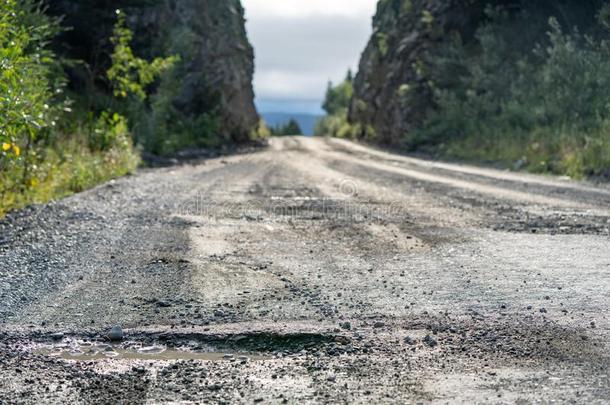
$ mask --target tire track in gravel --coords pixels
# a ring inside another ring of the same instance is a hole
[[[0,309],[0,402],[137,402],[273,403],[548,402],[603,403],[610,393],[610,321],[606,316],[610,294],[608,235],[593,222],[606,218],[606,189],[592,185],[400,157],[343,141],[292,137],[271,139],[270,147],[253,153],[208,160],[197,165],[145,171],[61,201],[36,221],[25,211],[1,222],[0,297],[8,297],[8,307]],[[34,351],[35,345],[63,346],[76,339],[108,343],[104,336],[117,321],[125,326],[126,339],[109,348],[159,345],[192,356],[229,352],[226,358],[211,361],[110,358],[97,361],[68,361]],[[259,360],[246,358],[254,352]]]

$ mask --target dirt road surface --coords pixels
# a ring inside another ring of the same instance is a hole
[[[169,168],[145,170],[58,202],[14,213],[0,223],[0,403],[494,403],[607,403],[610,397],[610,194],[608,186],[427,161],[391,154],[346,141],[290,137],[272,139],[268,149]]]

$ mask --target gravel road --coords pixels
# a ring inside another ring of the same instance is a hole
[[[144,170],[63,200],[17,212],[0,222],[0,403],[518,403],[608,403],[610,391],[610,186],[429,161],[392,154],[342,140],[289,137],[272,139],[267,149],[168,168]]]

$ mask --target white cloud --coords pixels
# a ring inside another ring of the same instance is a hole
[[[349,17],[365,15],[370,16],[371,10],[376,4],[377,0],[241,0],[246,9],[248,18],[255,18],[261,16],[298,17],[302,17],[314,15],[328,15],[345,16]]]
[[[258,101],[271,99],[302,100],[322,100],[328,79],[337,82],[343,78],[348,68],[357,69],[358,60],[371,33],[371,19],[376,7],[377,0],[242,0],[246,12],[248,35],[255,49],[256,60],[255,89]]]
[[[328,71],[312,72],[302,72],[287,70],[266,70],[257,74],[255,78],[255,89],[261,89],[262,94],[258,94],[259,98],[275,100],[319,100],[323,96],[327,82],[324,78]],[[341,77],[345,76],[345,69],[341,67],[339,71],[333,72],[334,76]]]
[[[316,98],[320,96],[317,92],[311,93],[311,87],[318,87],[318,79],[306,74],[300,74],[295,72],[278,70],[268,70],[258,74],[255,81],[255,86],[265,89],[266,98],[280,99]]]

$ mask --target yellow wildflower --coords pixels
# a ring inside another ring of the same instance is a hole
[[[14,144],[13,145],[13,149],[16,156],[20,156],[21,151],[20,150],[19,146],[18,146]]]
[[[11,144],[4,142],[2,144],[2,149],[3,151],[7,151],[11,148]]]

